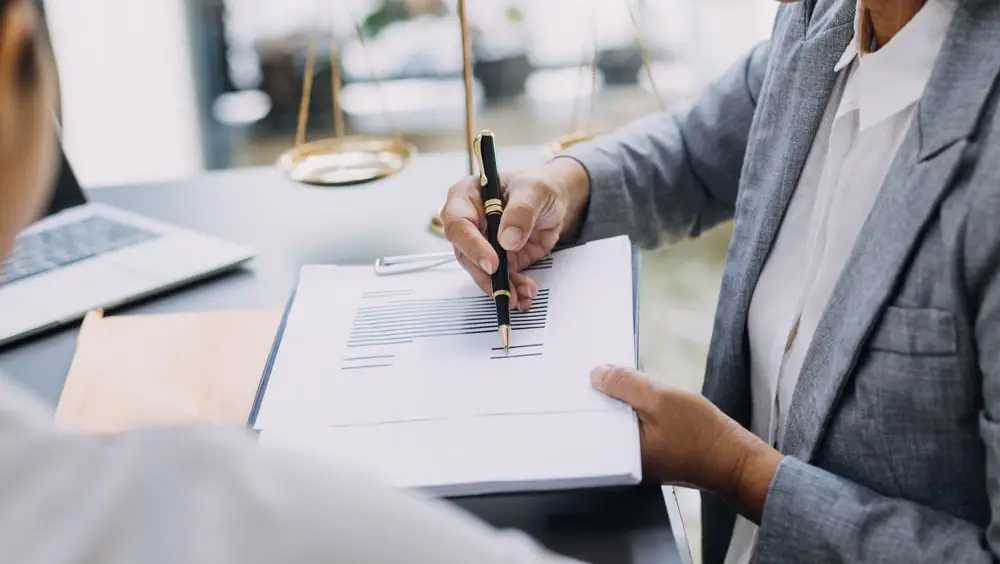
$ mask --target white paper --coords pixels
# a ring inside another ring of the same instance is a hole
[[[635,417],[618,411],[580,413],[476,417],[459,421],[445,420],[350,427],[305,428],[279,427],[262,430],[259,437],[260,445],[291,448],[341,464],[361,469],[396,487],[420,489],[439,496],[458,496],[635,484],[641,479],[638,437]]]
[[[371,267],[304,266],[255,426],[264,439],[309,446],[368,467],[399,484],[416,487],[475,489],[468,484],[526,484],[535,480],[592,481],[609,475],[634,477],[638,471],[637,427],[631,409],[591,389],[589,371],[598,364],[635,365],[631,253],[629,240],[623,236],[561,251],[527,271],[538,283],[539,292],[530,311],[512,313],[511,351],[505,354],[500,345],[493,303],[455,262],[431,270],[379,277]]]

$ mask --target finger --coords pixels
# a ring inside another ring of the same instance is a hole
[[[540,260],[545,258],[550,254],[551,248],[546,246],[542,243],[536,242],[534,234],[518,253],[508,253],[510,257],[509,264],[512,272],[521,272],[533,265]]]
[[[477,183],[466,179],[453,186],[450,190],[445,204],[440,213],[445,237],[464,255],[471,259],[483,270],[489,274],[496,270],[499,261],[497,255],[483,234],[485,222]]]
[[[456,247],[454,252],[457,260],[470,275],[477,286],[486,293],[492,293],[490,275],[486,272],[478,265],[465,255]]]
[[[516,180],[509,187],[509,194],[500,223],[499,240],[502,247],[510,251],[518,251],[523,247],[534,228],[537,217],[555,197],[551,190],[541,183],[525,181],[525,184],[518,184]]]
[[[530,309],[532,301],[538,294],[538,286],[536,281],[522,271],[536,262],[547,254],[539,251],[536,244],[530,241],[518,253],[508,253],[512,284],[516,284],[522,296],[519,309],[526,312]]]
[[[491,276],[487,274],[467,257],[456,250],[456,257],[459,263],[469,272],[477,286],[486,294],[492,296],[493,293]],[[511,309],[520,308],[520,300],[522,299],[517,287],[512,284],[510,288],[511,294],[510,305]]]
[[[540,230],[537,235],[538,246],[542,253],[536,260],[542,258],[550,252],[559,241],[561,225],[555,226],[557,227]]]
[[[608,396],[628,404],[641,414],[654,414],[660,391],[656,384],[637,371],[625,367],[604,365],[594,368],[591,372],[590,376],[593,387]]]
[[[533,279],[522,273],[514,272],[510,274],[511,287],[516,289],[518,295],[517,300],[518,309],[522,311],[527,311],[531,308],[532,301],[537,295],[538,291],[537,284]]]

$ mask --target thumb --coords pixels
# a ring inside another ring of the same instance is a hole
[[[619,366],[601,365],[592,370],[590,376],[593,387],[604,394],[632,406],[637,412],[649,414],[655,412],[655,407],[659,393],[658,387],[644,375],[635,370]]]
[[[499,234],[499,241],[503,248],[509,251],[519,251],[525,244],[534,228],[538,216],[554,196],[543,183],[532,181],[521,181],[513,179],[508,189],[508,197],[500,223]]]

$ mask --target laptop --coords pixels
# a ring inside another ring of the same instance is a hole
[[[64,153],[60,150],[60,166],[52,199],[44,215],[18,236],[13,250],[0,269],[0,346],[37,333],[77,321],[92,309],[108,309],[157,294],[237,267],[254,257],[252,250],[243,246],[102,204],[88,201]]]

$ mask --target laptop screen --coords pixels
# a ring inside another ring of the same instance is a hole
[[[53,120],[55,129],[57,146],[57,169],[50,201],[42,217],[49,216],[69,208],[86,203],[86,198],[77,178],[70,165],[61,144],[61,108],[58,104],[53,110]],[[44,36],[46,41],[49,41],[49,33],[44,6],[44,2],[36,0],[34,3],[41,20],[41,32]],[[0,7],[4,2],[0,0]]]
[[[55,184],[52,191],[51,198],[44,215],[51,215],[72,207],[86,203],[86,198],[76,176],[71,167],[60,144],[58,150],[58,169],[55,179]]]

